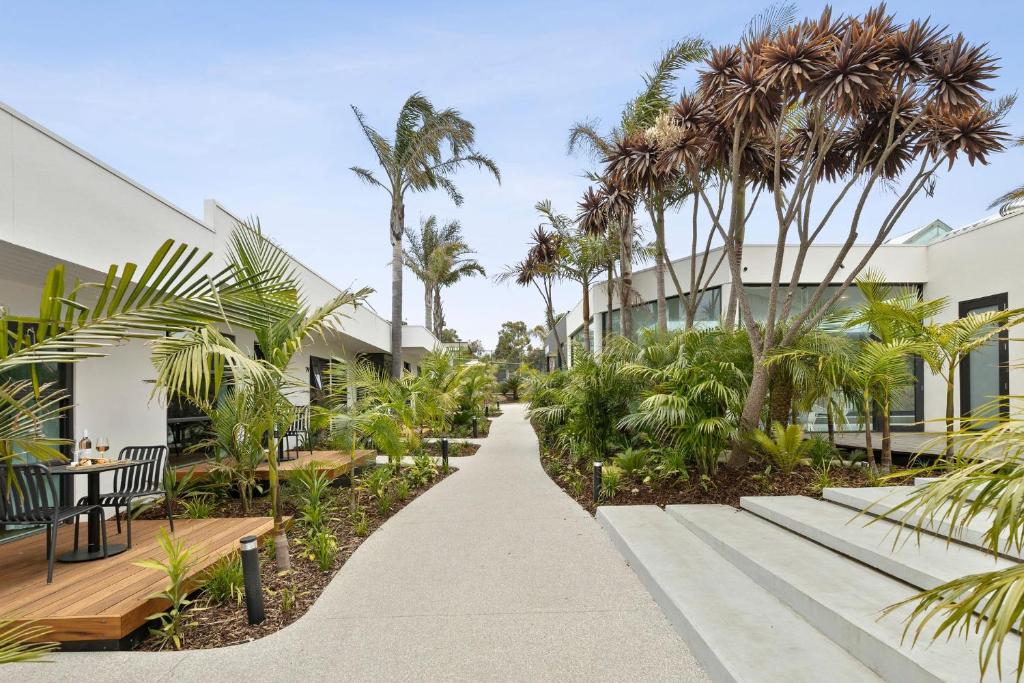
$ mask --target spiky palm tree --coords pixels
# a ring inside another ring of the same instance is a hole
[[[351,169],[364,183],[384,190],[391,199],[389,234],[392,248],[392,298],[391,333],[392,377],[398,377],[402,371],[402,319],[403,237],[405,230],[405,193],[443,189],[458,207],[464,200],[451,176],[467,164],[488,171],[500,182],[500,172],[493,160],[475,150],[475,127],[456,110],[451,108],[439,110],[421,93],[414,93],[404,103],[399,113],[393,138],[389,139],[369,125],[362,111],[355,106],[351,107],[364,135],[374,151],[383,176],[379,178],[372,170],[354,165]]]

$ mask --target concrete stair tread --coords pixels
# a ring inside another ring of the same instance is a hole
[[[657,506],[599,507],[596,517],[715,681],[819,681],[824,671],[831,682],[880,680],[873,672],[760,586]]]
[[[859,515],[849,508],[803,496],[754,496],[741,499],[741,507],[749,512],[853,559],[921,589],[929,589],[966,575],[1008,568],[1016,563],[975,548],[947,541],[930,534],[917,534],[892,522]]]
[[[883,517],[895,523],[913,526],[923,517],[916,513],[908,514],[910,510],[904,509],[895,510],[896,506],[908,499],[916,487],[910,486],[843,488],[825,488],[822,495],[825,500],[876,516]],[[990,515],[980,515],[968,525],[952,534],[952,538],[961,543],[985,550],[984,534],[991,526]],[[921,527],[924,531],[945,538],[950,536],[950,525],[943,520],[944,512],[939,512],[931,518],[925,520]],[[1004,537],[1000,544],[1000,551],[1003,555],[1018,560],[1024,559],[1024,549],[1011,546]]]
[[[916,681],[961,681],[978,680],[977,656],[979,638],[925,641],[912,648],[910,640],[901,645],[907,606],[881,619],[881,609],[917,594],[916,590],[883,574],[746,512],[719,505],[683,505],[666,507],[667,512],[704,542],[835,642],[840,643],[885,680]],[[1015,669],[1010,657],[1005,656],[1003,670],[1012,680]],[[1004,645],[1008,654],[1018,651],[1018,640],[1014,635]],[[996,680],[994,665],[984,680]]]

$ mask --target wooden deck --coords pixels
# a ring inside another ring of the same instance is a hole
[[[902,432],[892,431],[891,436],[891,447],[893,452],[910,456],[919,454],[936,456],[941,455],[944,449],[944,432]],[[863,431],[858,432],[839,432],[835,434],[836,445],[844,448],[865,449],[865,435]],[[872,445],[877,452],[881,448],[882,438],[881,432],[872,431]],[[824,434],[814,433],[819,436],[825,436]]]
[[[318,462],[320,470],[327,470],[330,478],[334,479],[344,475],[352,470],[375,462],[376,453],[371,450],[356,450],[353,454],[334,451],[315,451],[311,454],[308,450],[299,452],[298,459],[285,461],[278,464],[279,477],[283,480],[287,479],[293,471],[311,462]],[[210,470],[211,466],[207,461],[195,464],[181,466],[176,469],[177,478],[181,479],[186,476],[191,469],[194,477],[198,478]],[[257,477],[266,480],[269,476],[269,464],[264,462],[257,469]]]
[[[84,641],[118,641],[145,624],[147,617],[163,609],[167,602],[151,597],[166,588],[167,578],[161,571],[136,567],[134,561],[145,559],[165,560],[165,555],[157,542],[157,532],[167,524],[163,521],[135,520],[133,524],[133,548],[109,559],[69,564],[56,562],[52,584],[46,584],[47,567],[44,534],[38,534],[0,546],[0,618],[37,622],[55,629],[43,639],[63,642]],[[175,536],[194,549],[195,564],[190,575],[195,576],[224,556],[238,549],[240,538],[247,535],[264,536],[272,531],[273,519],[266,517],[175,520]],[[58,554],[70,549],[73,542],[73,527],[61,526],[58,537]],[[108,540],[119,539],[113,522],[108,522]]]

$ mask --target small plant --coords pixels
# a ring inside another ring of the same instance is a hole
[[[306,538],[303,542],[309,559],[316,562],[321,571],[327,571],[332,568],[338,551],[337,541],[332,533],[325,529],[319,529]]]
[[[408,479],[399,479],[396,483],[394,489],[396,498],[402,502],[408,500],[410,493],[410,487]]]
[[[820,467],[826,464],[830,464],[835,459],[839,457],[838,450],[825,439],[819,436],[815,436],[807,440],[808,445],[807,454],[813,467]]]
[[[757,429],[751,434],[751,438],[761,452],[768,460],[772,464],[785,475],[791,474],[802,461],[808,456],[812,443],[803,439],[803,431],[799,425],[791,423],[788,427],[784,427],[778,422],[774,422],[772,426],[772,437]]]
[[[583,495],[587,484],[587,477],[572,467],[566,469],[561,479],[567,484],[575,497],[580,499]]]
[[[613,460],[615,466],[619,468],[626,477],[634,481],[640,481],[649,476],[650,472],[651,457],[649,451],[641,449],[626,448],[618,455]]]
[[[387,516],[393,505],[392,494],[388,491],[378,498],[376,498],[377,511],[382,516]]]
[[[686,452],[681,449],[670,449],[661,454],[658,468],[660,475],[666,479],[676,481],[686,481],[689,479],[688,468],[689,460]]]
[[[212,603],[223,604],[233,600],[240,606],[244,597],[244,576],[241,558],[237,552],[222,558],[206,571],[203,580],[203,591]]]
[[[279,592],[282,612],[287,613],[291,612],[295,605],[297,597],[297,589],[293,586],[286,586],[288,587],[281,588]]]
[[[431,457],[424,452],[415,456],[412,463],[407,470],[406,475],[406,479],[412,486],[417,488],[429,485],[438,476],[438,469]]]
[[[183,611],[189,605],[187,580],[191,569],[194,564],[192,549],[186,548],[183,542],[171,537],[165,528],[161,528],[158,537],[158,543],[168,558],[163,562],[151,559],[137,561],[133,563],[137,566],[162,572],[168,577],[168,584],[165,590],[151,596],[170,602],[167,610],[149,616],[146,620],[158,620],[160,624],[158,628],[150,629],[150,633],[160,638],[160,650],[172,643],[175,649],[180,649],[182,644]]]
[[[194,491],[187,496],[183,503],[185,510],[185,516],[190,519],[206,519],[211,517],[215,511],[216,503],[215,497],[212,493]]]
[[[16,624],[9,621],[0,620],[0,664],[36,661],[46,661],[41,659],[44,655],[55,650],[59,644],[54,642],[33,642],[53,631],[50,627],[37,624],[33,622]]]
[[[813,466],[815,477],[815,481],[814,486],[816,491],[820,492],[824,489],[832,486],[833,482],[831,475],[832,460]]]
[[[353,534],[359,537],[364,537],[368,535],[369,531],[369,521],[366,512],[361,508],[357,508],[350,516],[352,526]]]
[[[388,465],[376,467],[370,470],[362,479],[359,487],[368,492],[371,497],[377,500],[388,497],[394,474],[393,469]]]
[[[622,478],[622,470],[618,467],[614,465],[607,465],[602,468],[601,475],[601,485],[602,497],[608,500],[613,500],[620,486]]]

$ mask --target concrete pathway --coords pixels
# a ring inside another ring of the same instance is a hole
[[[347,562],[308,614],[287,628],[259,641],[222,649],[176,653],[68,653],[52,656],[56,663],[0,667],[0,680],[109,681],[330,680],[611,680],[706,681],[692,655],[595,521],[549,479],[540,466],[536,440],[520,405],[507,405],[476,456],[457,459],[458,472],[412,503],[374,533]]]

